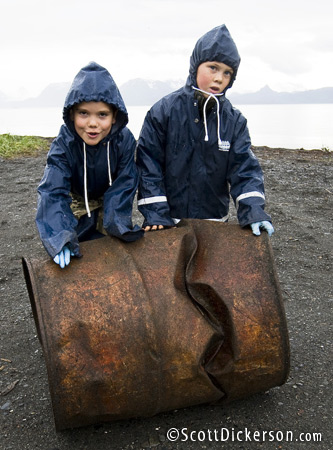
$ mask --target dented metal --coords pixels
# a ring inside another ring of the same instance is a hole
[[[49,259],[41,260],[23,259],[24,272],[38,333],[45,355],[55,423],[58,430],[106,421],[154,415],[160,412],[203,403],[228,401],[250,395],[284,383],[289,372],[289,345],[285,314],[270,243],[265,232],[259,238],[236,225],[197,220],[183,220],[177,228],[147,233],[143,239],[133,243],[125,243],[115,238],[108,237],[80,244],[83,258],[73,260],[67,268],[62,270]]]

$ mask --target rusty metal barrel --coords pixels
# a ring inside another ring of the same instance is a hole
[[[175,228],[146,234],[144,238],[134,243],[125,243],[109,236],[80,244],[83,258],[73,260],[66,269],[61,269],[48,258],[35,260],[23,257],[23,268],[38,334],[45,357],[56,429],[60,430],[102,422],[155,415],[160,412],[206,403],[220,403],[242,398],[285,383],[289,370],[289,343],[285,313],[270,242],[265,232],[258,237],[236,225],[197,220],[184,220]]]

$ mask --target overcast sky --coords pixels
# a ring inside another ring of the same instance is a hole
[[[332,28],[333,0],[122,0],[0,0],[1,11],[0,44],[1,63],[0,68],[0,91],[17,98],[38,95],[49,83],[72,81],[78,70],[92,60],[104,66],[110,71],[118,86],[133,78],[141,78],[161,80],[174,79],[185,80],[188,74],[189,59],[197,39],[207,31],[216,26],[225,23],[236,43],[242,59],[237,79],[233,87],[233,92],[253,92],[266,85],[277,91],[305,90],[333,86],[333,35]]]

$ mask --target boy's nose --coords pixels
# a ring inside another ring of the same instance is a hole
[[[217,72],[215,75],[215,81],[218,82],[222,83],[223,79],[223,74],[221,72]]]
[[[97,126],[97,122],[95,118],[94,117],[90,117],[88,124],[90,127],[95,127]]]

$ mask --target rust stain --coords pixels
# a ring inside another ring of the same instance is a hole
[[[160,412],[202,403],[228,401],[250,395],[285,382],[289,368],[289,347],[286,320],[269,240],[265,234],[258,238],[238,226],[197,220],[185,220],[176,228],[157,233],[149,233],[140,241],[128,245],[110,236],[80,245],[84,258],[72,262],[65,270],[61,270],[50,260],[23,260],[23,266],[37,329],[44,351],[48,374],[56,429],[81,426],[94,423],[155,414]]]

